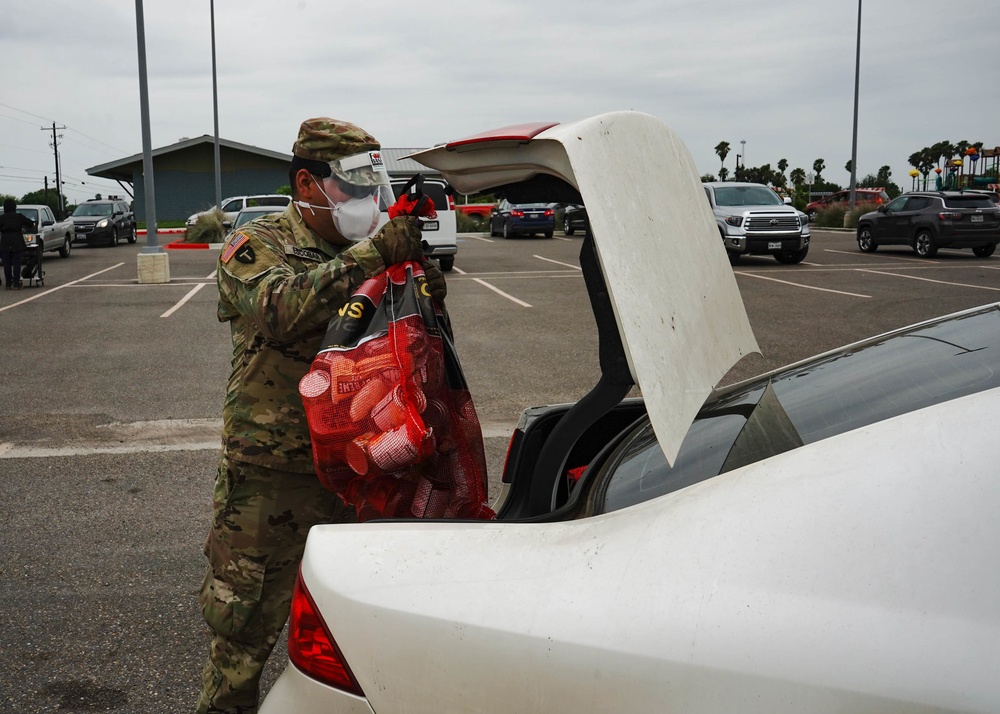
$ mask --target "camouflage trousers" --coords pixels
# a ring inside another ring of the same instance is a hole
[[[204,550],[210,562],[200,594],[200,605],[205,620],[214,632],[208,660],[203,668],[203,686],[196,710],[199,714],[217,713],[248,714],[257,711],[259,678],[287,620],[295,580],[309,527],[319,523],[354,522],[355,512],[321,484],[314,474],[284,472],[233,460],[224,454],[221,460],[213,494],[214,517]]]

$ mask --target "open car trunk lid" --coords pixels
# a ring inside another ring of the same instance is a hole
[[[531,180],[541,175],[555,176],[578,191],[587,209],[597,254],[632,378],[641,389],[658,441],[671,464],[697,412],[723,376],[745,355],[758,350],[737,286],[690,155],[680,138],[657,118],[637,112],[616,112],[569,123],[511,126],[416,153],[412,158],[441,172],[458,192],[468,194]]]

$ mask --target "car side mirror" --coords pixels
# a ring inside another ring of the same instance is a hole
[[[885,205],[881,205],[877,208],[877,212],[885,214],[888,213],[888,207]]]
[[[233,225],[233,221],[223,221],[222,224],[224,229],[227,231],[231,230],[231,229]]]
[[[786,196],[787,197],[783,197],[783,203],[786,205],[790,205],[792,204],[792,200],[791,198]]]

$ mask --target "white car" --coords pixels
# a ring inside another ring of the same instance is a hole
[[[447,272],[452,270],[457,252],[457,219],[453,200],[445,180],[428,176],[421,184],[421,190],[433,202],[437,216],[433,219],[423,220],[421,230],[424,256],[438,260],[442,271]],[[391,182],[394,195],[398,199],[409,182],[409,178],[392,177]],[[389,219],[386,206],[382,206],[378,227],[381,228]]]
[[[227,230],[231,227],[239,212],[245,208],[256,206],[273,206],[275,211],[281,211],[291,203],[291,196],[282,194],[260,194],[230,197],[223,200],[221,206],[224,217],[223,223]],[[194,225],[200,216],[212,212],[215,208],[193,214],[186,219],[186,228]]]
[[[422,152],[418,160],[439,170],[460,193],[493,192],[513,200],[586,203],[591,228],[581,247],[581,263],[600,334],[602,379],[578,404],[529,408],[513,434],[495,521],[381,521],[311,528],[288,623],[290,663],[262,703],[261,714],[500,712],[741,712],[1000,712],[1000,517],[1000,480],[989,430],[1000,415],[1000,303],[870,339],[723,389],[713,389],[734,362],[757,347],[690,153],[673,131],[648,115],[624,111],[566,124],[512,127]],[[624,398],[636,383],[644,399]]]

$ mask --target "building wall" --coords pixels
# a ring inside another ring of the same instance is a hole
[[[154,158],[154,182],[156,219],[158,224],[168,221],[182,221],[192,214],[213,207],[215,199],[214,146],[209,143]],[[283,161],[221,147],[220,152],[222,198],[241,195],[274,193],[279,187],[288,185],[288,164]],[[138,222],[146,221],[146,197],[141,162],[133,166],[133,183],[135,194],[135,211]]]

